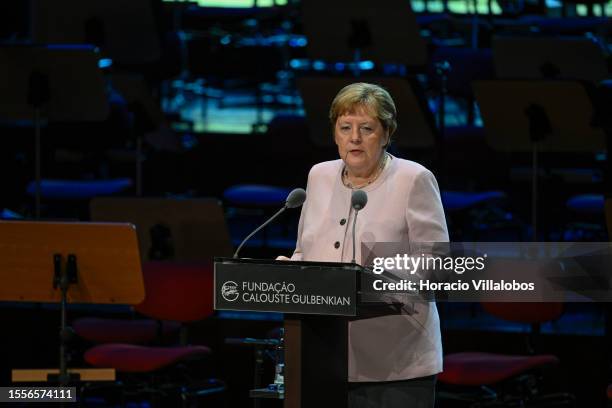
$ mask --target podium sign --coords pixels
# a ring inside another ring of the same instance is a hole
[[[216,258],[214,270],[214,306],[216,310],[254,311],[345,316],[357,316],[357,288],[358,272],[362,269],[358,265],[338,263],[273,261],[263,260]]]

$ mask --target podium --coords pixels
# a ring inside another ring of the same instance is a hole
[[[348,321],[357,317],[362,267],[355,264],[338,263],[216,258],[214,266],[214,305],[216,310],[281,312],[285,314],[285,381],[284,408],[305,408],[330,406],[337,407],[348,407]]]

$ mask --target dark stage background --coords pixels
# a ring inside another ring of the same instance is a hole
[[[282,315],[216,312],[211,309],[212,256],[229,256],[246,235],[282,206],[289,190],[305,186],[308,172],[315,163],[338,158],[326,114],[333,95],[345,84],[358,81],[376,82],[389,89],[399,108],[399,125],[390,153],[422,163],[437,175],[452,241],[608,241],[611,216],[608,145],[612,117],[610,1],[604,0],[367,0],[170,1],[148,0],[24,0],[0,2],[0,216],[7,220],[124,221],[137,225],[144,272],[184,278],[185,289],[178,290],[162,278],[155,304],[164,306],[193,302],[196,316],[168,318],[132,305],[68,305],[68,320],[75,332],[68,338],[69,367],[89,367],[96,363],[90,349],[103,343],[129,342],[160,347],[179,344],[206,345],[178,364],[164,364],[144,373],[146,356],[133,370],[119,369],[117,383],[92,383],[83,388],[82,406],[180,406],[182,392],[189,406],[281,406],[279,399],[249,399],[249,390],[273,382]],[[489,382],[469,385],[440,376],[437,406],[516,406],[520,395],[533,406],[607,407],[611,374],[609,305],[590,303],[567,303],[541,321],[534,318],[545,305],[533,304],[525,317],[508,317],[477,304],[439,304],[445,355],[468,351],[530,356],[553,355],[559,361]],[[11,386],[11,369],[58,367],[59,306],[45,303],[1,302],[0,385]],[[293,253],[300,211],[292,210],[248,241],[240,256],[265,259]],[[256,346],[227,343],[228,338],[271,339],[261,350],[261,363],[256,367]],[[13,278],[6,270],[0,273],[7,283]],[[39,167],[40,191],[35,180]]]

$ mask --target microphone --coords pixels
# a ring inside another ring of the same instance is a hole
[[[285,205],[264,223],[256,229],[243,240],[235,252],[232,258],[237,258],[239,252],[246,242],[254,235],[263,228],[280,215],[284,211],[289,208],[295,208],[299,207],[303,204],[306,199],[306,191],[301,188],[296,188],[290,192],[286,199]]]
[[[366,205],[368,200],[367,195],[363,190],[353,190],[351,197],[351,206],[355,211],[355,215],[353,219],[352,234],[353,241],[352,244],[352,258],[351,263],[356,263],[355,259],[356,249],[356,242],[355,229],[357,216],[359,211],[363,209]]]
[[[296,208],[302,206],[306,199],[306,191],[301,188],[297,188],[292,190],[287,197],[285,204],[285,208]]]

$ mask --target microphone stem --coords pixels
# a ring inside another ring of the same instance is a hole
[[[356,263],[355,257],[356,255],[356,237],[355,235],[356,221],[359,210],[355,210],[355,215],[353,220],[352,231],[352,258],[351,263]]]
[[[241,249],[248,240],[254,235],[266,226],[278,216],[288,208],[284,206],[271,217],[263,224],[256,229],[244,239],[235,252],[233,256],[234,259],[238,257],[238,254]]]

